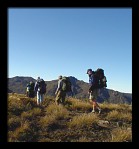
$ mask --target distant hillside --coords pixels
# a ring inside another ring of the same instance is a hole
[[[13,93],[13,91],[9,89],[8,88],[8,93]]]
[[[127,93],[123,93],[109,89],[101,89],[99,94],[98,101],[98,102],[102,102],[106,101],[112,103],[126,103],[131,104],[132,100],[132,94]],[[30,77],[23,77],[15,76],[17,77],[9,78],[8,81],[8,90],[12,90],[14,92],[20,94],[25,94],[27,82],[28,84],[31,81],[35,82],[36,80],[34,78]],[[74,77],[70,76],[71,83],[72,81],[74,95],[73,95],[75,98],[82,99],[88,98],[88,90],[89,86],[88,83],[85,82]],[[57,87],[57,81],[59,80],[53,80],[51,81],[45,81],[47,84],[47,90],[46,95],[53,96],[55,96],[55,92]]]

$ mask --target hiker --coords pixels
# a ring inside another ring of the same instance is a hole
[[[97,102],[96,102],[98,94],[98,90],[100,90],[98,88],[99,80],[97,76],[95,75],[94,71],[91,70],[93,69],[89,69],[88,68],[87,73],[89,77],[89,83],[90,87],[88,93],[89,93],[89,97],[90,105],[91,103],[93,110],[92,108],[92,113],[95,113],[96,107],[99,111],[99,113],[101,113],[101,109]]]
[[[26,96],[29,97],[29,93],[30,85],[28,82],[26,89]]]
[[[64,104],[66,95],[66,90],[65,92],[62,88],[63,84],[62,77],[61,74],[58,78],[58,85],[55,93],[56,97],[55,101],[58,106],[60,103]]]
[[[42,78],[41,80],[39,76],[35,84],[34,89],[34,90],[37,94],[37,105],[41,105],[41,103],[43,102],[43,98],[45,97],[43,97],[46,92],[46,86],[47,86],[44,80]]]
[[[35,95],[34,88],[35,83],[31,81],[27,84],[26,91],[26,96],[30,98],[34,98]]]

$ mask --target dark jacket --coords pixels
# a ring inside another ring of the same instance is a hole
[[[93,91],[93,90],[98,88],[99,81],[98,77],[94,74],[91,74],[89,77],[89,84],[90,86],[89,91]]]

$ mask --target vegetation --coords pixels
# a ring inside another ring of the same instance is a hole
[[[102,112],[100,115],[98,112],[94,113],[91,113],[92,108],[87,100],[81,100],[73,98],[66,98],[65,105],[56,105],[54,101],[54,97],[46,96],[41,106],[36,105],[36,98],[28,98],[23,94],[17,94],[9,93],[8,96],[8,142],[132,142],[132,106],[127,104],[119,104],[101,103],[100,105]]]

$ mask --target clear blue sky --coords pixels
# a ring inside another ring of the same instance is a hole
[[[107,88],[126,93],[132,93],[132,8],[43,8],[9,8],[8,11],[8,79],[17,76],[29,76],[35,79],[39,76],[46,81],[57,79],[59,75],[69,76],[73,76],[79,80],[82,80],[88,83],[88,76],[85,71],[89,68],[95,70],[98,68],[103,68],[108,81],[107,84]]]

